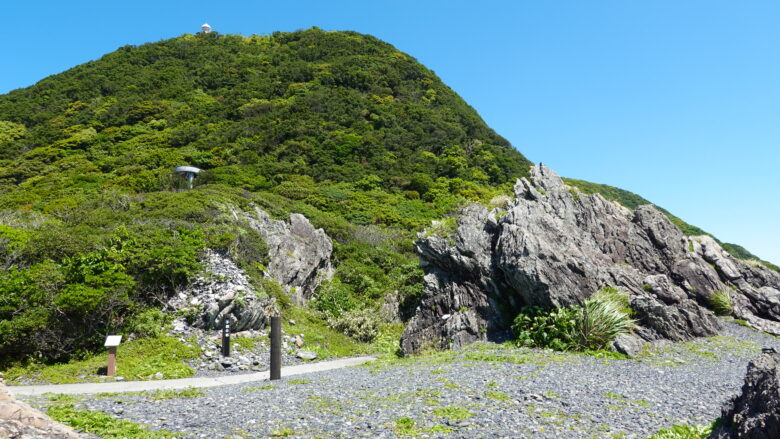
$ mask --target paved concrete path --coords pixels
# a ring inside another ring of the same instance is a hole
[[[26,395],[40,395],[45,393],[66,394],[87,394],[133,392],[166,389],[182,389],[190,387],[203,388],[265,380],[269,380],[269,371],[248,374],[241,374],[212,377],[200,377],[179,379],[144,381],[120,381],[96,383],[62,384],[22,386],[9,386],[10,390],[17,396]],[[283,367],[281,371],[282,378],[286,377],[314,372],[324,371],[363,364],[375,360],[373,356],[357,357]]]

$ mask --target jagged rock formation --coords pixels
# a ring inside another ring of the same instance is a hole
[[[717,291],[728,291],[733,299],[736,316],[765,331],[780,334],[780,275],[764,267],[751,265],[733,258],[708,237],[688,238],[661,212],[652,206],[642,206],[632,211],[597,195],[586,196],[569,187],[549,168],[539,166],[531,169],[531,179],[517,180],[514,199],[505,212],[476,205],[465,208],[457,219],[457,226],[448,237],[423,233],[416,244],[425,270],[425,295],[416,313],[407,326],[402,342],[403,351],[410,353],[426,348],[458,347],[477,340],[499,340],[506,336],[511,320],[523,305],[538,305],[546,308],[576,305],[604,286],[613,286],[629,293],[631,305],[639,324],[635,335],[647,341],[660,339],[679,340],[716,334],[721,325],[707,308],[712,294]]]
[[[0,375],[0,439],[78,439],[79,435],[71,428],[56,422],[44,414],[25,403],[18,401],[3,383]]]
[[[306,217],[300,214],[291,214],[288,221],[273,220],[267,213],[256,207],[254,215],[234,213],[236,219],[246,221],[248,225],[259,232],[268,245],[270,262],[267,267],[267,271],[290,295],[295,302],[300,304],[313,296],[314,292],[321,282],[332,278],[333,271],[330,259],[332,252],[332,241],[322,229],[315,229]]]
[[[780,354],[773,352],[768,352],[749,364],[741,395],[735,396],[723,406],[721,418],[721,425],[710,435],[710,439],[774,439],[780,437],[780,376],[777,369],[780,364]]]
[[[269,248],[269,262],[265,272],[283,287],[298,304],[313,296],[315,289],[323,280],[331,278],[333,273],[330,257],[332,253],[332,241],[322,229],[315,229],[304,215],[292,214],[289,221],[272,220],[262,209],[255,208],[254,215],[233,210],[233,218],[260,233]],[[264,328],[267,316],[266,309],[274,304],[265,291],[257,291],[240,268],[227,257],[209,250],[203,258],[204,270],[192,284],[171,299],[167,305],[176,310],[199,310],[198,314],[191,322],[193,326],[205,329],[221,329],[226,318],[230,321],[232,332]],[[180,319],[174,324],[180,327],[186,326],[184,320]]]
[[[169,301],[169,306],[176,310],[198,310],[196,317],[190,321],[193,326],[206,329],[221,329],[226,319],[230,321],[231,331],[236,332],[264,327],[267,319],[265,310],[272,302],[264,292],[258,294],[241,269],[230,259],[208,249],[203,259],[204,270],[186,290],[180,292]],[[175,324],[183,325],[182,320]]]

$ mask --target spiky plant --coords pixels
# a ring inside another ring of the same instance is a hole
[[[580,307],[576,307],[574,325],[570,336],[577,350],[594,350],[607,349],[612,340],[619,335],[630,332],[636,322],[630,317],[624,304],[615,299],[614,295],[608,294],[595,294],[587,300]]]
[[[715,291],[710,297],[710,304],[715,313],[719,315],[730,315],[733,310],[733,306],[732,301],[730,295],[727,291]]]

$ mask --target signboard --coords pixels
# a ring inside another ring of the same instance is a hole
[[[122,337],[122,335],[108,335],[106,339],[104,346],[107,347],[115,347],[119,345],[121,341]]]

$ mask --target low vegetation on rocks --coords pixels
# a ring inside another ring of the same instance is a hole
[[[546,311],[538,307],[528,307],[523,309],[515,319],[512,328],[519,345],[564,350],[595,351],[607,349],[612,341],[619,335],[629,333],[634,326],[634,322],[631,318],[627,295],[607,286],[594,294],[581,305],[565,308],[557,308],[551,311]]]

